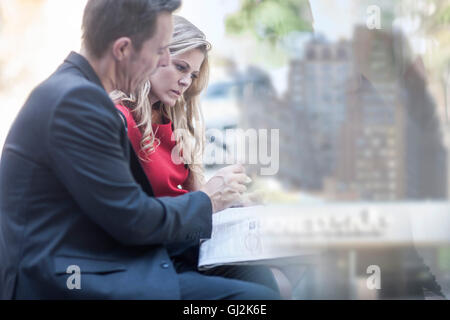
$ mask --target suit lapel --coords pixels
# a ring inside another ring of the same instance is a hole
[[[127,141],[126,143],[128,147],[129,153],[129,158],[130,168],[134,178],[136,182],[140,184],[143,190],[150,196],[154,196],[154,194],[150,183],[135,152],[132,144],[129,139],[127,134],[124,135],[127,137]],[[126,118],[124,114],[119,110],[117,111],[123,121],[125,133],[128,131],[128,127]]]
[[[67,58],[65,60],[66,63],[69,63],[76,66],[83,74],[89,81],[93,82],[98,85],[104,89],[104,88],[98,76],[88,61],[81,55],[75,52],[71,52]]]
[[[130,168],[135,179],[141,186],[144,191],[150,196],[154,196],[154,194],[150,183],[133,148],[133,147],[130,141],[129,143],[130,157]]]

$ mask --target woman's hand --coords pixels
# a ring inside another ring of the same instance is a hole
[[[198,175],[194,174],[191,170],[189,170],[189,174],[187,180],[184,184],[185,189],[191,192],[200,191],[204,184],[205,184],[203,175]]]
[[[261,205],[263,205],[265,204],[264,197],[264,193],[261,191],[252,191],[254,192],[249,192],[244,194],[242,198],[242,206],[245,207]]]
[[[245,174],[245,168],[240,164],[228,166],[221,169],[199,190],[206,193],[211,199],[213,209],[213,213],[220,211],[233,206],[239,206],[243,205],[243,195],[247,188],[244,184],[250,183],[251,179]]]

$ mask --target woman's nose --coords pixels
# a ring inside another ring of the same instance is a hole
[[[190,77],[191,76],[187,75],[181,78],[180,79],[179,81],[180,85],[184,86],[188,86],[190,83]]]

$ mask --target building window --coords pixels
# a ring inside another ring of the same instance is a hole
[[[315,50],[312,48],[311,48],[307,50],[307,59],[310,60],[315,60],[316,56]]]
[[[331,60],[332,58],[332,54],[330,48],[324,48],[322,57],[323,57],[324,60]]]

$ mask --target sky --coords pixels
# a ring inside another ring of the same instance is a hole
[[[341,38],[350,38],[352,34],[353,24],[362,18],[355,15],[354,4],[354,0],[341,0],[337,1],[321,0],[312,0],[310,3],[314,21],[314,32],[326,34],[327,38],[331,40],[337,40]]]

